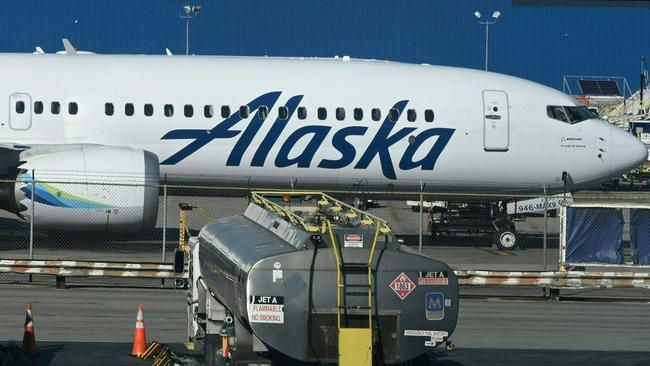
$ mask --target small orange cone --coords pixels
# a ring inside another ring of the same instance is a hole
[[[131,355],[137,357],[141,356],[146,350],[146,340],[144,323],[143,316],[143,306],[141,303],[138,307],[137,317],[136,322],[135,329],[133,346]]]
[[[37,350],[35,338],[34,327],[32,313],[32,304],[27,304],[26,314],[26,318],[24,326],[23,350],[26,355],[33,355],[37,354]]]

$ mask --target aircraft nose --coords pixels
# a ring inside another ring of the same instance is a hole
[[[646,161],[648,157],[648,148],[638,139],[633,135],[615,126],[611,125],[612,131],[611,131],[613,159],[612,164],[612,174],[622,174],[638,167]]]

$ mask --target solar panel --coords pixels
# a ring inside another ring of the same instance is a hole
[[[582,90],[582,94],[587,95],[601,95],[601,92],[597,81],[593,80],[578,80],[579,85]]]
[[[582,91],[583,95],[610,96],[621,96],[621,93],[617,83],[612,80],[578,80],[579,85]]]
[[[608,95],[615,95],[620,97],[621,93],[618,86],[616,82],[609,80],[607,81],[600,81],[598,82],[601,90],[602,90],[603,94]]]

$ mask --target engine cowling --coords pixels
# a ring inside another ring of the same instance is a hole
[[[156,155],[147,151],[125,147],[82,145],[77,147],[63,146],[55,146],[31,148],[20,154],[21,163],[18,167],[17,177],[13,189],[14,201],[6,197],[0,200],[3,209],[17,214],[22,220],[29,222],[33,215],[35,227],[50,230],[97,231],[133,231],[154,228],[157,218],[159,195],[159,163]],[[34,199],[32,204],[32,191]]]

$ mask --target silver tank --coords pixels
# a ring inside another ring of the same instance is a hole
[[[201,272],[209,288],[220,302],[253,334],[259,338],[269,350],[306,362],[335,362],[338,356],[337,315],[337,264],[329,234],[312,235],[303,229],[254,204],[250,204],[245,214],[214,221],[205,226],[199,234],[199,253]],[[375,360],[389,363],[404,362],[425,354],[448,339],[455,328],[458,314],[458,284],[452,270],[445,264],[400,245],[392,235],[380,235],[373,261],[372,292],[372,317]],[[342,326],[368,327],[368,312],[367,269],[364,265],[368,259],[375,232],[373,228],[340,226],[333,229],[340,250],[346,287],[341,302]]]

